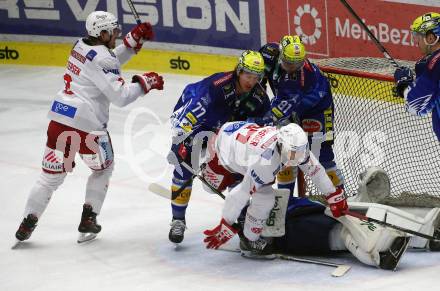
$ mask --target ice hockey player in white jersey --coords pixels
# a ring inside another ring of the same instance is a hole
[[[152,39],[153,35],[152,26],[148,23],[139,24],[124,37],[123,43],[115,48],[115,41],[122,31],[116,17],[109,12],[95,11],[88,16],[86,22],[87,37],[78,40],[70,52],[64,77],[64,88],[58,92],[51,106],[48,116],[50,120],[47,131],[47,141],[42,163],[42,171],[28,198],[24,213],[24,218],[16,233],[16,237],[20,242],[29,239],[40,217],[46,208],[53,193],[63,182],[67,172],[71,172],[75,164],[74,159],[77,152],[92,172],[87,181],[85,201],[79,227],[80,241],[86,238],[88,234],[95,234],[101,231],[101,226],[97,223],[96,218],[100,211],[106,195],[109,181],[113,168],[113,151],[109,134],[106,129],[109,118],[109,109],[110,103],[120,107],[127,105],[146,94],[153,89],[163,90],[163,78],[153,71],[140,75],[134,75],[131,81],[124,80],[121,75],[121,66],[140,50],[144,41]]]
[[[228,187],[235,185],[229,192],[226,198],[223,210],[222,218],[219,225],[213,229],[205,231],[207,248],[217,248],[234,236],[240,230],[234,224],[243,209],[250,200],[250,204],[246,213],[240,245],[243,254],[251,256],[253,254],[266,255],[263,251],[267,242],[260,235],[263,229],[263,225],[275,203],[275,191],[272,187],[277,173],[285,167],[298,166],[305,174],[309,176],[320,191],[326,194],[326,198],[334,217],[343,216],[347,206],[345,194],[342,188],[336,188],[326,174],[325,170],[313,154],[309,150],[307,136],[299,125],[292,123],[280,128],[269,126],[262,127],[252,123],[242,122],[230,122],[222,126],[215,141],[214,149],[211,148],[210,160],[202,170],[202,176],[212,186],[220,191],[224,191]],[[268,252],[267,256],[273,256]]]

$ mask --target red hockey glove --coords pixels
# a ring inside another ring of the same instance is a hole
[[[151,24],[147,22],[146,23],[142,23],[138,25],[134,28],[124,37],[123,41],[126,47],[135,49],[136,54],[141,48],[144,40],[149,40],[153,39],[154,35]]]
[[[213,229],[211,230],[205,230],[204,233],[207,236],[204,240],[205,243],[207,248],[212,248],[217,249],[231,239],[238,231],[237,229],[230,225],[222,218],[220,224]]]
[[[343,189],[339,187],[337,187],[336,191],[326,196],[326,199],[328,203],[333,216],[337,218],[343,215],[344,215],[344,211],[348,209],[348,207],[346,197]]]
[[[162,76],[161,76],[154,72],[147,72],[149,73],[145,73],[142,75],[134,75],[132,78],[132,82],[138,82],[144,90],[145,94],[149,92],[152,89],[163,90],[163,86],[164,82]]]

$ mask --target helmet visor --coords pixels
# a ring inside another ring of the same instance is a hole
[[[281,58],[281,65],[283,69],[289,73],[291,73],[299,70],[302,69],[305,63],[305,61],[304,60],[300,61],[293,61],[293,62],[285,60],[286,59]]]
[[[241,69],[242,72],[245,72],[250,74],[255,75],[258,77],[258,81],[261,81],[264,76],[264,71],[262,72],[256,72],[256,71],[251,69],[244,66],[242,66]]]

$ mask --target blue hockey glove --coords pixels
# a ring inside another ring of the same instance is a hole
[[[404,97],[403,95],[404,91],[414,80],[414,75],[410,68],[408,67],[401,67],[397,68],[394,74],[394,78],[396,83],[396,92],[399,97]]]

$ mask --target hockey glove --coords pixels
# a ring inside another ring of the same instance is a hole
[[[152,89],[163,90],[163,86],[164,82],[162,76],[161,76],[154,72],[147,72],[149,73],[145,73],[142,75],[135,75],[131,78],[133,83],[138,82],[141,86],[144,91],[145,95],[146,94]]]
[[[147,22],[146,23],[142,23],[138,25],[134,28],[124,37],[123,41],[126,47],[135,49],[136,54],[141,48],[144,40],[149,40],[153,39],[154,35],[151,24]]]
[[[213,229],[211,230],[205,230],[204,233],[206,236],[204,240],[205,243],[207,248],[212,248],[217,249],[222,245],[229,241],[238,231],[235,227],[230,225],[222,218],[220,224]]]
[[[327,203],[328,203],[333,216],[336,218],[341,216],[344,215],[344,211],[348,209],[348,207],[346,197],[343,189],[339,187],[337,187],[335,192],[330,194],[326,196]]]
[[[410,68],[408,67],[401,67],[397,68],[394,74],[394,78],[396,82],[396,92],[398,96],[404,98],[403,94],[405,89],[414,81],[414,75]]]

